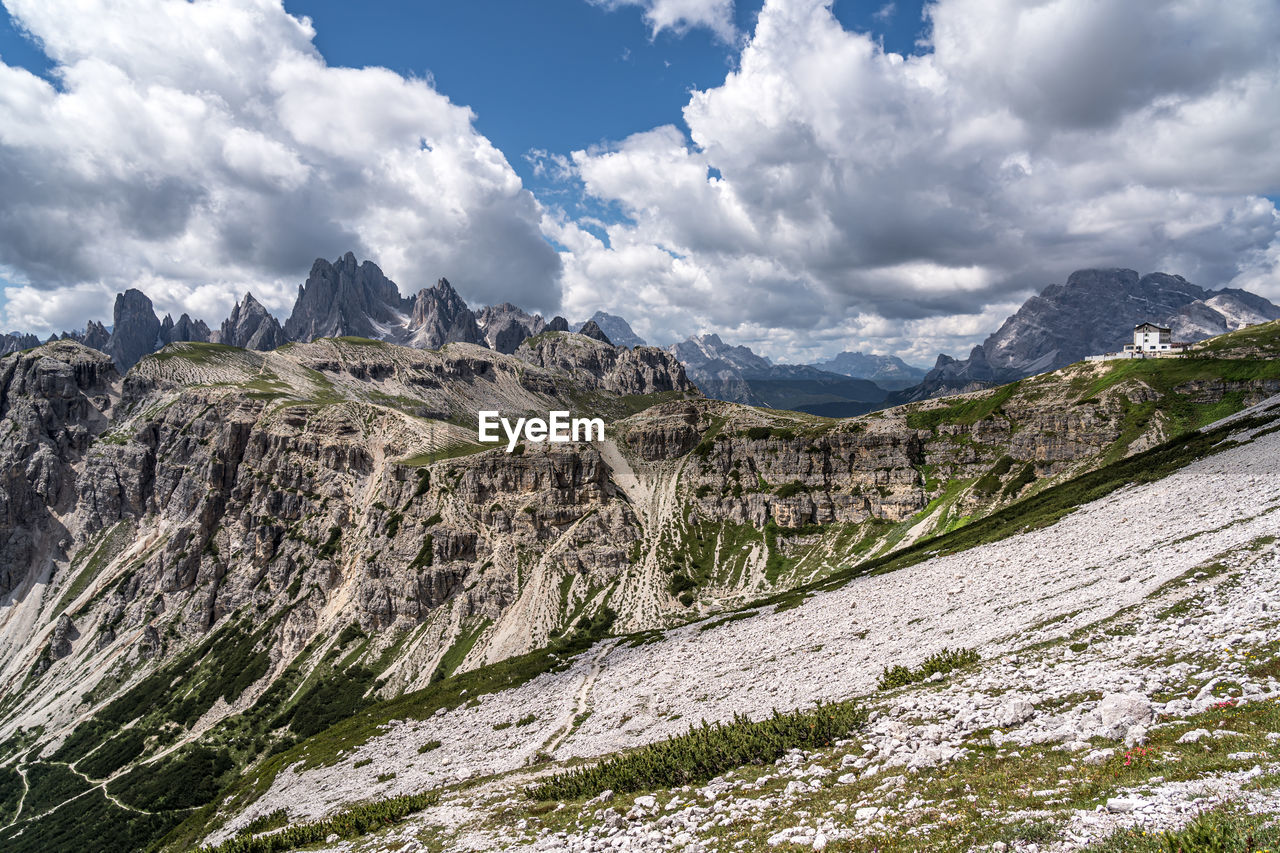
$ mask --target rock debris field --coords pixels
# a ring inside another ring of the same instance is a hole
[[[285,769],[261,798],[210,840],[225,838],[254,817],[284,808],[293,822],[320,817],[353,802],[452,785],[442,804],[412,817],[391,834],[332,844],[331,849],[415,850],[428,835],[453,849],[690,850],[752,849],[714,836],[737,821],[776,826],[765,843],[775,849],[822,849],[830,843],[906,826],[925,834],[946,809],[914,788],[972,754],[978,738],[1015,759],[1020,750],[1059,749],[1062,775],[1139,750],[1160,729],[1213,707],[1228,694],[1244,702],[1273,701],[1280,693],[1275,678],[1252,680],[1244,673],[1248,653],[1280,638],[1280,522],[1280,433],[1262,431],[1250,442],[1189,465],[1159,482],[1123,488],[1046,528],[879,576],[861,578],[777,614],[766,608],[754,616],[707,629],[710,621],[677,629],[641,646],[610,640],[577,657],[568,669],[423,720],[396,721],[331,767]],[[528,771],[468,786],[457,783],[522,769],[544,749],[558,760],[599,756],[678,734],[700,720],[726,720],[741,712],[752,717],[865,695],[872,723],[822,757],[793,752],[761,775],[726,775],[701,788],[589,804],[576,824],[551,828],[495,816],[522,802]],[[1073,851],[1124,827],[1161,828],[1178,825],[1210,805],[1231,799],[1255,811],[1280,811],[1278,794],[1241,789],[1280,762],[1274,737],[1269,752],[1240,753],[1239,767],[1194,781],[1154,782],[1072,815],[1053,840],[997,842],[985,849]],[[878,694],[876,681],[885,665],[915,665],[943,647],[977,648],[984,662],[923,687]],[[1029,792],[1029,800],[1051,805],[1060,791],[1052,786]],[[836,798],[811,815],[802,805],[819,794]],[[1201,728],[1184,735],[1188,744],[1222,735]],[[1126,629],[1108,634],[1101,626],[1120,619]],[[423,754],[418,747],[434,739],[442,745]],[[1073,632],[1087,643],[1063,642]]]

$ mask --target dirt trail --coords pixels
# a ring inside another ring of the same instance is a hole
[[[17,770],[23,783],[23,791],[19,799],[12,819],[3,826],[7,827],[16,824],[21,813],[25,802],[25,798],[29,790],[29,786],[26,775],[25,767],[19,766]]]
[[[591,668],[576,692],[573,709],[566,720],[552,732],[542,746],[541,751],[552,754],[572,735],[576,727],[576,721],[580,720],[582,715],[589,712],[592,706],[591,692],[603,668],[604,659],[617,643],[604,643],[592,660]]]

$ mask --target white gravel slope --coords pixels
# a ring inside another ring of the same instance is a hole
[[[219,840],[254,817],[284,807],[294,820],[318,817],[354,801],[419,791],[465,778],[518,768],[553,740],[555,758],[604,754],[678,733],[699,719],[722,720],[741,712],[757,718],[769,712],[872,692],[883,665],[914,664],[941,647],[974,647],[988,660],[1047,638],[1062,636],[1140,602],[1167,581],[1280,528],[1280,433],[1272,433],[1194,464],[1158,482],[1124,489],[1074,512],[1051,527],[877,577],[859,579],[782,613],[764,613],[704,632],[696,625],[672,631],[663,640],[636,647],[612,641],[580,656],[567,671],[543,676],[521,687],[423,721],[394,721],[388,730],[333,767],[282,772],[266,794],[213,838]],[[565,738],[564,729],[586,707],[592,714]],[[536,714],[536,722],[494,730],[494,725],[515,721]],[[437,738],[442,747],[420,755],[417,746]],[[378,784],[376,776],[393,772],[396,778]],[[1016,671],[1004,677],[1034,678]],[[1105,671],[1090,676],[1105,682]]]

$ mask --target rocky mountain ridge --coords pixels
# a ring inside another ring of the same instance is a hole
[[[837,373],[859,379],[869,380],[888,391],[895,391],[917,384],[927,374],[926,370],[907,364],[896,356],[877,355],[858,352],[843,351],[830,359],[814,363],[810,366],[826,371]]]

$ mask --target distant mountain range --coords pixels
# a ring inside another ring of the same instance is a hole
[[[1032,297],[962,361],[942,353],[931,371],[909,365],[896,356],[846,352],[814,364],[776,364],[745,346],[728,344],[715,334],[698,335],[665,348],[683,363],[690,379],[710,398],[832,417],[850,417],[890,405],[987,387],[1065,366],[1092,354],[1117,350],[1130,340],[1132,326],[1147,320],[1171,327],[1176,340],[1195,341],[1280,317],[1280,307],[1257,295],[1239,289],[1206,290],[1175,275],[1118,269],[1085,269]],[[407,298],[376,264],[348,253],[334,262],[317,258],[283,325],[248,292],[216,331],[188,316],[158,318],[147,295],[134,288],[117,295],[111,328],[91,320],[83,332],[64,332],[59,338],[75,340],[108,354],[122,372],[166,344],[183,341],[216,342],[265,352],[290,342],[308,342],[319,338],[356,336],[432,350],[451,342],[473,343],[510,355],[527,339],[547,331],[570,331],[571,325],[561,316],[548,319],[507,302],[473,311],[445,278]],[[598,310],[576,330],[614,346],[632,348],[646,345],[624,318]],[[0,354],[39,345],[34,334],[0,334]]]
[[[1117,351],[1132,340],[1133,326],[1151,321],[1171,328],[1174,340],[1192,342],[1280,318],[1280,307],[1257,295],[1238,289],[1208,291],[1180,277],[1159,272],[1142,275],[1127,269],[1086,269],[1072,273],[1065,284],[1052,284],[1027,301],[963,361],[942,354],[920,384],[894,394],[892,402],[907,402],[987,387],[1066,366],[1093,354]]]
[[[746,347],[726,344],[715,334],[695,336],[666,349],[684,363],[688,375],[706,395],[718,399],[778,409],[788,409],[831,417],[850,417],[876,409],[888,396],[886,389],[872,381],[840,372],[824,370],[812,365],[774,364]]]

